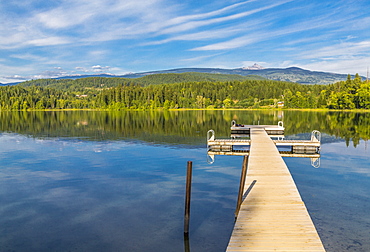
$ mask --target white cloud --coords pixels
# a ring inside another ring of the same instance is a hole
[[[94,72],[102,72],[110,69],[110,68],[109,66],[105,66],[105,67],[98,65],[94,65],[96,66],[92,66],[93,73]]]

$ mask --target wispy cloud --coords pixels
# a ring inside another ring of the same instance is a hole
[[[241,30],[237,29],[234,29],[226,28],[224,29],[214,30],[213,32],[205,31],[197,32],[193,33],[189,33],[171,37],[165,39],[149,42],[142,45],[156,45],[168,43],[174,41],[193,41],[208,40],[222,38],[228,37],[236,34]]]
[[[249,1],[245,1],[227,6],[223,8],[216,10],[199,14],[186,15],[182,16],[176,17],[170,20],[168,24],[173,25],[179,24],[186,23],[190,21],[203,19],[212,18],[216,16],[221,15],[228,11],[230,11],[234,9],[243,5],[257,1],[258,0],[251,0]]]
[[[370,40],[366,41],[356,42],[349,42],[339,43],[328,46],[307,51],[300,54],[303,59],[329,59],[344,58],[351,59],[358,56],[365,56],[370,57]]]
[[[195,51],[200,51],[219,50],[224,50],[238,48],[246,46],[250,44],[252,44],[259,41],[259,39],[255,37],[249,35],[245,35],[247,36],[244,36],[229,40],[229,41],[217,43],[209,45],[198,47],[190,50]]]
[[[342,59],[324,60],[320,60],[308,63],[299,63],[295,65],[307,69],[315,71],[320,71],[337,73],[346,74],[354,74],[358,73],[363,76],[366,76],[367,68],[370,64],[369,63],[369,57],[356,57],[352,59]]]
[[[66,1],[65,4],[57,8],[47,11],[39,13],[34,17],[36,21],[40,22],[44,26],[48,28],[57,29],[66,28],[84,23],[90,18],[94,17],[94,10],[93,6],[94,2],[86,2],[70,1]]]
[[[205,55],[189,58],[184,59],[181,61],[188,62],[200,62],[207,59],[213,58],[213,57],[221,55],[223,53],[219,53],[215,54]]]
[[[23,53],[25,54],[15,54],[9,55],[10,57],[24,60],[35,61],[43,61],[47,59],[44,57],[42,57],[38,55],[27,53]]]
[[[332,14],[327,15],[313,18],[296,23],[290,24],[277,28],[273,28],[271,23],[267,24],[263,27],[259,27],[250,33],[246,35],[235,38],[229,39],[231,40],[216,43],[199,47],[193,48],[192,51],[215,50],[222,50],[233,49],[243,47],[255,43],[262,41],[271,40],[280,37],[296,33],[300,33],[307,32],[318,29],[329,29],[336,25],[341,24],[351,17],[344,17],[339,19],[331,20]],[[315,37],[316,38],[308,37],[310,38],[300,38],[300,41],[306,40],[306,42],[315,40],[317,41],[321,38]],[[288,44],[292,44],[291,40]]]
[[[41,46],[50,46],[68,44],[72,42],[69,39],[60,37],[45,37],[47,38],[36,39],[30,40],[25,43],[26,45]]]
[[[165,29],[161,31],[161,34],[175,33],[182,32],[189,30],[194,29],[201,27],[230,21],[252,15],[275,7],[284,4],[290,1],[283,1],[271,5],[247,11],[229,15],[221,17],[212,17],[211,19],[209,14],[205,14],[204,16],[210,19],[202,20],[192,20],[185,19],[186,21],[172,27]],[[203,18],[203,16],[199,15],[196,15],[196,18]],[[174,19],[178,21],[178,18]]]

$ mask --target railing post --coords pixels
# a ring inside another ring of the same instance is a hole
[[[242,201],[243,194],[244,190],[244,186],[246,177],[246,174],[248,162],[248,156],[244,156],[242,168],[240,180],[239,190],[237,204],[235,214],[235,218],[236,220],[240,209],[240,208]]]
[[[185,206],[184,225],[184,234],[188,235],[189,229],[190,211],[190,203],[191,189],[192,171],[192,161],[188,161],[187,166],[186,188]]]
[[[215,139],[215,134],[214,130],[209,130],[207,133],[207,152],[209,149],[209,141],[214,141]]]

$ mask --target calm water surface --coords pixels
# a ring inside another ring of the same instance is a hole
[[[234,119],[241,123],[277,124],[278,120],[283,120],[286,128],[286,136],[290,138],[309,138],[309,133],[315,128],[324,134],[319,168],[312,168],[310,159],[300,158],[285,158],[327,251],[370,251],[370,152],[366,141],[370,135],[368,127],[369,118],[368,114],[273,111],[185,111],[168,112],[119,112],[115,113],[93,112],[20,112],[0,113],[0,251],[185,251],[183,227],[186,164],[188,160],[193,161],[193,178],[190,231],[190,251],[224,251],[232,231],[242,157],[217,156],[213,164],[207,164],[205,137],[208,129],[214,129],[217,137],[228,137],[230,121]]]

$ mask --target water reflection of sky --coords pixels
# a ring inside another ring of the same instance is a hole
[[[327,251],[370,251],[370,198],[369,194],[370,188],[370,151],[367,147],[365,142],[361,141],[357,148],[353,147],[352,143],[347,147],[345,142],[332,143],[323,145],[321,149],[321,166],[317,169],[310,167],[308,159],[290,158],[286,158],[286,163],[291,171],[303,199],[318,230]]]
[[[35,139],[15,134],[0,134],[0,251],[180,251],[184,249],[183,230],[185,172],[187,160],[192,160],[194,164],[191,211],[190,238],[191,251],[224,251],[231,232],[242,157],[217,156],[214,165],[207,164],[205,148],[172,147],[125,141],[94,142],[72,139]],[[351,142],[347,148],[345,142],[324,143],[321,149],[321,166],[317,169],[313,168],[309,159],[299,158],[285,158],[313,220],[328,251],[370,251],[370,167],[369,150],[362,140],[356,149]]]
[[[326,158],[325,157],[324,161],[330,163],[326,165],[327,169],[334,169],[338,172],[343,173],[360,173],[365,175],[370,176],[370,147],[367,142],[361,141],[359,145],[355,148],[351,143],[348,147],[342,142],[340,143],[334,143],[327,145],[323,145],[323,154]],[[338,163],[341,165],[329,165],[331,163]]]
[[[0,251],[14,250],[20,251],[183,251],[183,223],[186,162],[191,159],[194,163],[190,236],[191,251],[224,251],[232,229],[235,203],[241,158],[221,157],[216,165],[207,165],[205,149],[170,148],[157,145],[153,146],[120,141],[110,142],[87,142],[80,140],[60,140],[56,139],[40,140],[13,134],[0,134],[0,141],[0,228]]]

